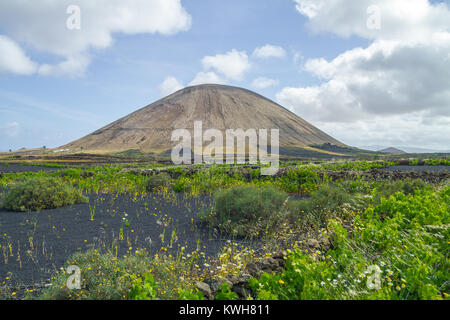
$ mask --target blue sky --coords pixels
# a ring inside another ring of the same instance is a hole
[[[19,1],[5,0],[0,6],[0,118],[0,151],[25,147],[56,147],[81,137],[164,96],[172,87],[162,86],[169,76],[177,86],[187,86],[200,73],[213,73],[223,83],[248,88],[280,103],[345,143],[357,146],[379,145],[408,146],[450,150],[450,94],[445,77],[450,74],[450,62],[445,59],[450,47],[448,2],[439,3],[419,0],[366,1],[349,8],[348,1],[304,0],[241,0],[237,1],[199,0],[163,0],[174,4],[171,8],[159,12],[158,1],[129,0],[127,8],[113,7],[117,0],[110,0],[111,8],[93,5],[85,1],[50,1],[42,8]],[[70,15],[64,11],[69,4],[79,5],[81,15],[81,30],[66,30],[64,22]],[[381,9],[381,28],[375,32],[367,31],[368,7],[374,3]],[[127,25],[110,17],[121,17],[114,9],[142,13],[144,17],[129,21]],[[254,51],[267,45],[283,51],[281,55],[257,56]],[[392,7],[392,1],[400,5],[407,3],[412,13],[406,21],[398,14],[399,7]],[[75,68],[61,71],[57,64],[66,61],[86,61]],[[253,82],[259,78],[270,80],[263,86]],[[159,21],[147,26],[145,16],[148,10],[148,20]],[[101,38],[105,34],[112,38],[105,44]],[[440,72],[430,75],[434,67]],[[226,55],[237,59],[223,60]],[[414,84],[404,80],[415,78]],[[76,40],[69,40],[77,31]],[[95,35],[99,28],[105,32]],[[227,70],[237,70],[233,75]],[[48,72],[43,66],[51,66]],[[415,72],[420,67],[425,70]]]

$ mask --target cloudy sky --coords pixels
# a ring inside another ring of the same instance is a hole
[[[185,86],[206,83],[222,83],[248,88],[274,100],[343,142],[355,146],[405,146],[444,150],[450,150],[450,1],[412,0],[191,0],[48,0],[44,1],[2,0],[0,4],[0,151],[25,147],[57,147],[91,132]]]

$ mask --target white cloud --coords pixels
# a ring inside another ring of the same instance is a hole
[[[255,49],[253,53],[253,56],[257,58],[263,58],[261,59],[272,58],[282,58],[286,56],[286,52],[283,48],[279,46],[275,46],[268,44],[267,45]]]
[[[269,87],[272,86],[278,85],[279,81],[277,80],[272,79],[263,77],[259,77],[252,81],[251,86],[258,89],[264,89]]]
[[[251,65],[250,65],[247,53],[244,51],[238,51],[234,49],[224,54],[218,54],[214,56],[207,56],[202,59],[202,63],[205,70],[213,69],[224,76],[229,79],[238,81],[242,79],[245,73],[250,69]]]
[[[4,33],[19,43],[24,43],[36,50],[49,53],[61,57],[65,61],[53,67],[45,63],[39,71],[43,74],[62,74],[66,73],[77,76],[83,73],[89,64],[90,60],[90,52],[94,49],[103,49],[112,45],[114,33],[132,34],[155,33],[170,35],[180,31],[187,31],[191,25],[191,17],[182,6],[180,0],[129,0],[125,2],[120,0],[54,0],[40,1],[4,0],[0,3],[0,27]],[[81,12],[81,30],[69,30],[66,25],[66,21],[70,16],[66,11],[69,5],[79,5]]]
[[[171,94],[183,88],[184,88],[183,84],[174,77],[170,76],[168,77],[167,77],[159,87],[159,92],[160,90],[161,95],[166,96]]]
[[[91,57],[87,54],[81,54],[77,55],[71,56],[66,57],[66,60],[62,62],[55,65],[47,64],[43,64],[39,67],[38,72],[40,75],[49,76],[47,75],[60,76],[69,75],[73,77],[78,77],[82,76],[89,65],[91,61]]]
[[[37,64],[31,61],[26,55],[20,47],[12,40],[7,37],[0,35],[0,72],[19,74],[23,75],[27,75],[35,73],[37,69]]]
[[[307,60],[303,68],[323,81],[321,85],[307,87],[288,87],[281,90],[276,96],[278,101],[300,115],[314,122],[331,134],[348,142],[362,140],[358,145],[379,144],[384,141],[421,146],[437,144],[433,147],[446,149],[450,143],[448,131],[450,115],[450,22],[449,8],[443,4],[430,4],[427,0],[389,1],[385,0],[373,1],[360,0],[353,6],[346,5],[344,0],[297,0],[297,10],[309,18],[309,26],[316,31],[329,31],[341,36],[349,36],[354,35],[371,39],[372,43],[366,48],[356,48],[345,52],[330,60],[319,58]],[[367,15],[366,8],[373,4],[378,5],[381,11],[381,30],[368,30],[366,23]],[[439,139],[432,130],[439,130],[443,135]],[[351,137],[358,129],[361,134]],[[355,127],[355,131],[349,130],[345,133],[345,129]]]
[[[188,84],[192,86],[204,84],[224,84],[227,82],[226,81],[219,77],[216,73],[212,72],[198,72],[195,77],[195,78]]]
[[[350,7],[345,0],[294,0],[297,4],[297,10],[303,15],[309,18],[309,25],[312,30],[318,32],[331,32],[341,36],[348,37],[354,35],[370,39],[398,40],[415,42],[427,39],[430,34],[449,31],[450,12],[446,3],[431,4],[428,0],[362,0],[354,1]],[[379,9],[380,29],[372,29],[367,27],[367,21],[374,14],[368,10],[372,5]]]
[[[310,117],[318,120],[353,121],[356,117],[361,118],[365,116],[385,114],[403,114],[418,111],[425,111],[439,115],[450,115],[450,60],[447,55],[450,50],[450,38],[446,41],[440,38],[431,41],[425,45],[417,47],[397,42],[387,41],[377,41],[365,49],[358,48],[345,52],[329,62],[324,59],[313,59],[306,62],[305,69],[313,74],[327,81],[320,85],[307,88],[285,88],[277,95],[277,99],[297,112],[305,114],[311,111]]]

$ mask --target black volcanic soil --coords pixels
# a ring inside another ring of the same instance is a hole
[[[111,250],[115,252],[117,246],[119,256],[140,248],[146,248],[152,255],[160,251],[162,245],[175,254],[182,245],[187,248],[185,252],[195,251],[198,239],[206,256],[213,256],[220,251],[227,239],[218,240],[210,231],[200,227],[197,214],[200,210],[209,208],[212,200],[208,195],[197,198],[185,198],[181,194],[172,199],[165,199],[159,195],[154,194],[143,197],[134,198],[134,196],[122,195],[116,198],[111,195],[91,195],[91,206],[96,205],[94,221],[90,221],[90,209],[88,204],[76,205],[69,207],[30,213],[9,212],[4,210],[0,211],[0,284],[7,276],[11,277],[8,283],[15,285],[32,285],[45,282],[55,270],[59,269],[72,254],[92,248],[96,248],[102,251]],[[177,239],[169,249],[172,231],[174,231]],[[123,228],[123,240],[119,240],[120,228]],[[126,212],[129,226],[123,221]],[[164,233],[164,244],[161,240]]]

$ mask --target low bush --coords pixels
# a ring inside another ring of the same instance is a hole
[[[430,189],[430,187],[423,180],[417,179],[407,179],[403,181],[390,181],[386,180],[379,182],[375,184],[374,189],[372,193],[374,200],[374,204],[379,204],[382,198],[388,198],[395,193],[400,192],[406,195],[412,195],[419,190]]]
[[[170,181],[171,179],[170,177],[167,173],[163,172],[156,175],[150,176],[147,181],[146,188],[147,192],[152,192],[166,188],[170,185]]]
[[[75,204],[88,202],[88,198],[84,196],[80,190],[76,189],[70,184],[66,183],[61,178],[44,177],[39,178],[27,178],[21,181],[14,183],[10,188],[3,202],[2,206],[9,210],[16,211],[35,211],[58,208]]]
[[[304,211],[321,210],[329,210],[333,211],[344,204],[350,202],[352,198],[352,195],[348,193],[345,189],[338,185],[334,184],[320,186],[317,191],[312,194],[310,198],[298,201],[298,205],[299,209]]]
[[[216,226],[222,231],[240,237],[254,237],[272,233],[287,219],[284,218],[288,215],[287,204],[288,196],[287,194],[272,187],[260,187],[252,185],[243,185],[216,192],[214,197],[215,211],[206,217]]]

